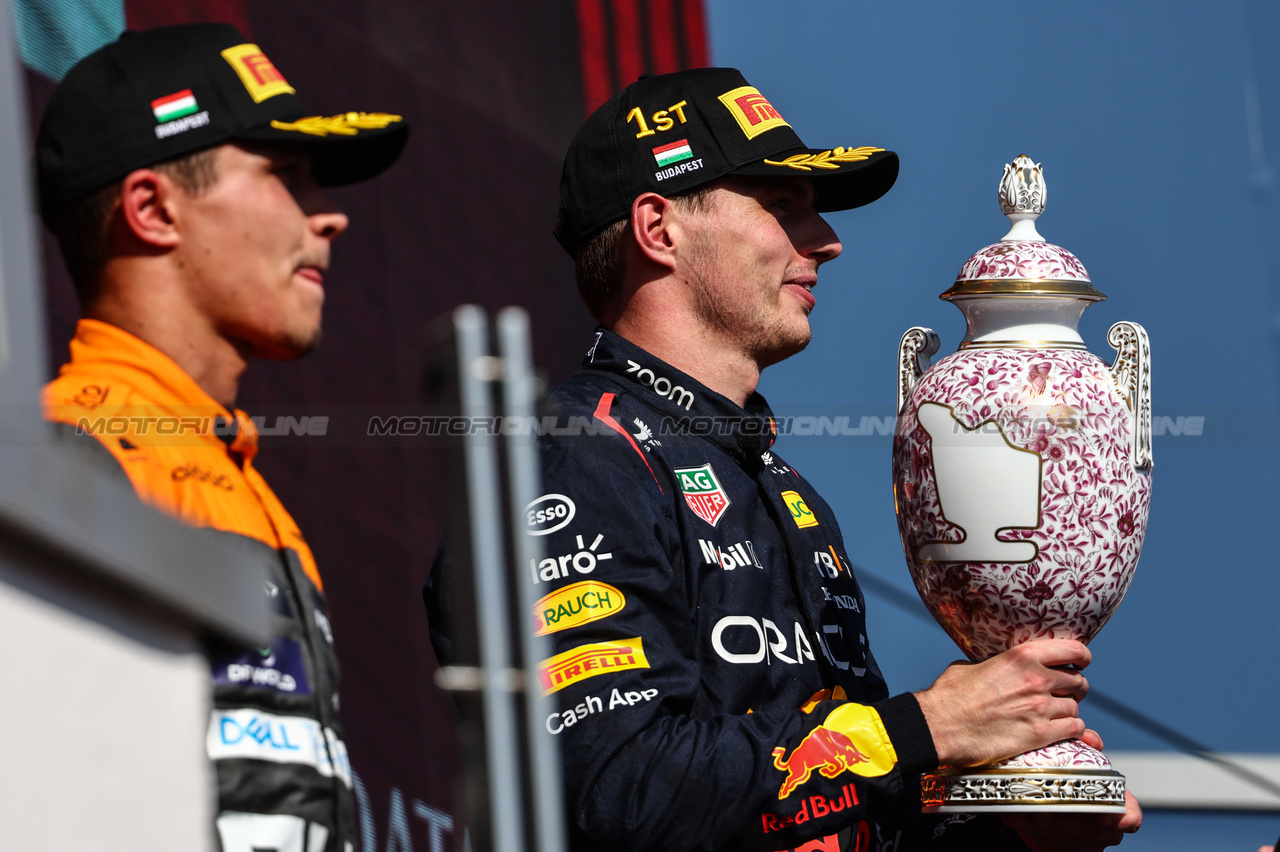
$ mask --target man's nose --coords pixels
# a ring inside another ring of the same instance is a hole
[[[335,239],[349,227],[349,217],[339,209],[329,212],[312,214],[309,218],[313,231],[319,236],[331,240]]]
[[[842,251],[842,245],[836,233],[821,215],[815,212],[806,229],[803,242],[798,248],[803,255],[814,260],[820,265],[839,256]]]

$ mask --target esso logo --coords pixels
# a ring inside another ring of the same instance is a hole
[[[570,523],[577,511],[574,502],[567,496],[553,493],[544,495],[530,502],[525,510],[525,520],[528,533],[537,536],[546,535],[564,528]]]

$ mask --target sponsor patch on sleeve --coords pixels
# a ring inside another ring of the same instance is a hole
[[[577,682],[600,675],[630,669],[650,668],[643,650],[641,637],[582,645],[544,660],[538,667],[544,695],[549,695]]]
[[[778,799],[786,799],[798,787],[808,782],[815,771],[827,779],[833,779],[848,771],[863,777],[878,777],[887,774],[897,762],[897,756],[877,711],[869,706],[849,702],[831,712],[822,724],[812,730],[788,756],[782,747],[773,749],[774,767],[787,774],[779,789]]]
[[[582,581],[559,589],[541,598],[533,607],[535,635],[542,636],[602,619],[621,611],[625,606],[625,598],[621,591],[608,584],[592,581]]]

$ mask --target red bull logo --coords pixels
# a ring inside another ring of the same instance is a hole
[[[840,797],[829,799],[820,795],[811,796],[802,801],[801,806],[795,814],[783,815],[768,813],[762,814],[762,833],[767,834],[805,823],[812,819],[821,819],[829,815],[844,811],[860,804],[853,784],[847,784],[842,787]],[[828,835],[808,842],[789,850],[780,850],[780,852],[843,852],[837,835]],[[866,852],[871,849],[870,840],[870,828],[865,820],[861,820],[857,828],[853,846],[847,852]]]
[[[865,777],[878,777],[890,771],[896,763],[896,756],[877,711],[864,705],[850,703],[840,706],[829,714],[822,724],[812,730],[787,757],[785,748],[780,747],[773,750],[775,768],[787,774],[779,789],[779,800],[786,799],[798,787],[808,782],[815,771],[827,779],[834,779],[846,771]]]
[[[819,726],[802,740],[799,746],[784,760],[785,748],[777,748],[773,750],[775,768],[788,774],[779,790],[779,799],[786,799],[796,787],[809,781],[814,771],[818,771],[823,777],[833,779],[845,771],[850,771],[857,765],[870,761],[845,734]]]

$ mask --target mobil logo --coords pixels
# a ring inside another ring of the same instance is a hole
[[[525,520],[527,532],[531,535],[542,536],[560,530],[569,524],[576,513],[576,507],[574,501],[566,495],[554,493],[548,493],[530,502],[525,509]]]
[[[705,539],[698,540],[704,564],[720,566],[723,570],[732,571],[739,567],[753,566],[760,569],[764,568],[758,557],[752,541],[748,540],[729,545],[723,547]]]
[[[700,518],[714,527],[724,515],[731,503],[725,490],[719,482],[711,464],[708,463],[698,467],[684,468],[672,470],[688,507]]]

